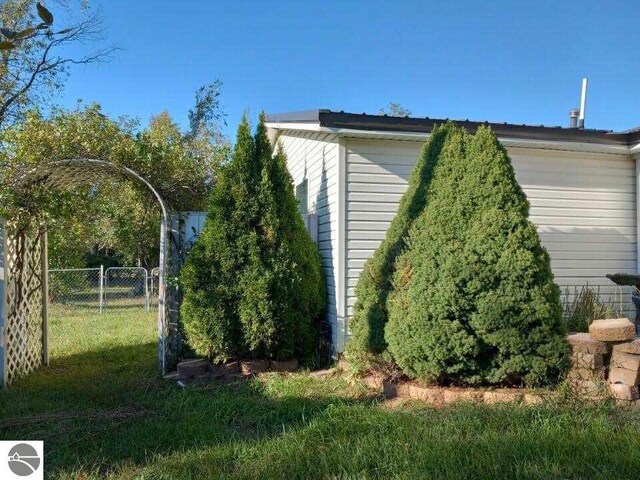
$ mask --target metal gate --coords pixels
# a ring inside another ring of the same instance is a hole
[[[146,269],[142,267],[110,267],[105,270],[104,277],[104,306],[106,310],[110,310],[135,307],[139,305],[147,311],[150,309],[148,273]]]

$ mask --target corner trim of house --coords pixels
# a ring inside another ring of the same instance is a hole
[[[636,261],[636,272],[640,275],[640,150],[633,157],[635,164],[635,176],[636,200],[635,204],[636,208]]]
[[[338,192],[338,219],[337,226],[338,260],[337,264],[338,268],[336,281],[337,307],[337,322],[338,326],[336,350],[339,352],[343,351],[345,339],[347,332],[346,328],[347,298],[347,268],[346,247],[347,243],[346,232],[347,219],[346,202],[347,189],[346,168],[346,147],[344,138],[338,138],[338,169],[337,174]]]

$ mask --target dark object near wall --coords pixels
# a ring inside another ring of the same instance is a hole
[[[635,322],[636,334],[640,335],[640,275],[621,273],[617,273],[613,274],[608,274],[605,276],[617,285],[624,286],[632,286],[636,288],[632,292],[632,301],[636,309],[636,313],[634,321]]]
[[[640,275],[629,274],[625,273],[616,273],[614,274],[607,274],[606,277],[612,281],[617,285],[626,286],[634,286],[640,290]]]

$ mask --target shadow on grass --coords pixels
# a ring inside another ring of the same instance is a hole
[[[281,376],[273,373],[262,379],[240,380],[224,384],[219,382],[193,383],[182,389],[176,383],[158,378],[155,367],[155,342],[138,345],[113,347],[57,358],[49,367],[19,381],[8,390],[0,392],[0,439],[44,439],[47,472],[74,472],[87,470],[102,473],[119,469],[125,464],[132,467],[145,465],[154,454],[164,456],[174,453],[272,437],[307,424],[332,405],[352,405],[369,399],[355,400],[343,395],[347,385],[333,379],[333,390],[320,380],[305,375]]]
[[[341,378],[318,379],[304,374],[281,376],[276,374],[232,383],[192,383],[184,389],[157,377],[155,366],[156,343],[150,342],[139,345],[108,347],[56,359],[50,367],[16,383],[10,390],[0,392],[0,438],[5,439],[45,439],[47,475],[51,478],[124,478],[181,479],[238,478],[272,479],[343,478],[519,479],[596,478],[636,478],[640,463],[640,412],[610,410],[463,406],[435,409],[414,404],[397,409],[379,408],[370,397],[358,397]]]

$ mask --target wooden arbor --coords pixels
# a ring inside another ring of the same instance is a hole
[[[18,223],[8,219],[0,233],[0,385],[8,385],[15,379],[26,374],[48,362],[47,336],[48,304],[46,229],[42,226],[13,227]],[[56,191],[70,191],[82,186],[94,184],[105,178],[117,178],[140,184],[157,200],[162,212],[160,243],[158,305],[158,360],[160,373],[165,374],[175,367],[181,346],[178,327],[179,299],[175,282],[169,280],[176,276],[184,255],[184,237],[181,233],[179,215],[171,210],[155,188],[144,178],[129,168],[116,165],[108,161],[82,158],[58,161],[43,165],[25,174],[16,184],[19,190],[26,195],[35,187]]]

